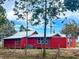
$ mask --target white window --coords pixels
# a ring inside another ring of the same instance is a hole
[[[38,44],[47,44],[48,42],[47,38],[45,41],[43,38],[38,38]]]

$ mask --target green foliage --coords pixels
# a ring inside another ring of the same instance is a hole
[[[0,4],[4,4],[4,1],[7,1],[5,0],[0,0]]]
[[[4,25],[2,24],[6,23],[5,19],[6,20],[5,14],[5,10],[0,4],[0,25]]]
[[[75,11],[79,9],[79,0],[64,0],[64,4],[66,8],[67,9],[71,11]]]
[[[0,4],[0,39],[11,35],[15,33],[16,32],[14,28],[8,20],[5,15],[6,13],[5,14],[5,10]]]
[[[68,23],[66,24],[65,24],[61,32],[62,33],[63,33],[67,35],[71,35],[71,37],[73,37],[78,38],[79,34],[78,30],[79,32],[79,26],[75,23]]]
[[[3,21],[7,23],[5,23],[1,24],[0,27],[0,39],[6,37],[13,35],[15,33],[16,33],[15,29],[14,28],[8,20],[7,19]],[[1,23],[2,23],[2,22],[1,21]]]
[[[18,1],[15,1],[15,9],[14,7],[15,15],[19,16],[18,17],[18,18],[22,18],[23,19],[28,20],[28,13],[31,12],[32,13],[32,17],[29,22],[33,24],[31,25],[36,25],[40,24],[41,21],[44,21],[43,25],[44,23],[44,39],[45,37],[44,41],[46,38],[46,27],[49,22],[52,22],[48,20],[51,20],[55,17],[59,18],[56,16],[61,14],[59,13],[63,13],[63,15],[66,15],[62,12],[66,11],[66,9],[73,11],[74,10],[77,10],[78,8],[75,9],[74,6],[73,4],[74,4],[75,4],[73,0],[70,0],[71,4],[70,2],[69,4],[69,0],[65,0],[67,1],[63,0],[66,2],[62,3],[64,2],[61,2],[61,0],[22,0]],[[42,51],[44,52],[43,56],[45,56],[45,50]],[[70,3],[72,6],[72,7],[71,9]],[[67,5],[70,6],[70,7],[67,7]],[[69,25],[68,29],[70,27]],[[72,1],[73,3],[72,5]],[[70,34],[69,32],[68,34]]]
[[[0,16],[5,15],[5,10],[0,4]]]
[[[44,9],[45,5],[45,1],[43,0],[21,0],[19,1],[15,1],[15,8],[13,10],[15,11],[15,15],[19,16],[17,17],[19,18],[26,19],[24,18],[28,16],[26,15],[25,17],[24,15],[30,12],[32,13],[32,19],[30,19],[31,21],[29,22],[32,23],[34,22],[31,22],[33,18],[35,22],[35,20],[45,20],[45,8]],[[65,9],[63,3],[59,0],[53,0],[49,1],[47,0],[47,5],[46,12],[48,17],[46,17],[47,19],[46,20],[49,20],[50,18],[57,17],[55,16],[59,14],[59,13],[64,11]],[[38,21],[37,23],[37,24],[41,22]],[[22,11],[21,13],[19,12]],[[57,5],[56,6],[56,4],[57,4]],[[61,10],[60,11],[60,9],[61,9]],[[48,21],[48,22],[49,22],[50,21]]]
[[[19,1],[15,1],[15,9],[14,7],[15,15],[19,16],[17,17],[20,18],[24,19],[28,21],[28,13],[31,12],[32,14],[32,20],[31,18],[29,22],[33,25],[37,25],[40,24],[40,23],[42,20],[45,21],[44,24],[44,37],[45,39],[43,40],[46,40],[46,26],[49,22],[50,18],[52,21],[52,18],[57,17],[57,15],[61,13],[62,11],[63,13],[64,8],[63,10],[64,6],[63,3],[59,0],[21,0]],[[46,54],[45,48],[44,47],[43,54],[43,58]],[[27,16],[27,20],[26,18]],[[52,25],[52,24],[51,23],[51,25]]]
[[[2,25],[6,23],[5,20],[5,18],[4,17],[0,17],[0,25]]]

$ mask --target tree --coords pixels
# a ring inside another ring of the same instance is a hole
[[[14,28],[11,24],[6,17],[5,13],[6,15],[6,13],[5,9],[0,5],[0,39],[1,39],[5,37],[11,36],[12,35],[16,32]]]
[[[35,22],[35,18],[37,21],[35,25],[41,23],[39,22],[44,20],[44,39],[45,37],[44,41],[46,38],[46,27],[49,22],[49,19],[51,23],[51,21],[54,17],[58,18],[57,15],[58,13],[60,15],[61,12],[66,11],[66,9],[73,11],[78,9],[79,7],[79,1],[77,0],[64,0],[64,3],[59,0],[21,0],[19,1],[15,1],[15,7],[17,8],[14,8],[15,14],[16,15],[20,18],[24,19],[26,17],[22,17],[25,15],[23,14],[28,12],[26,8],[27,8],[27,4],[28,5],[29,13],[31,10],[32,14],[32,19],[30,21],[32,24],[34,20]],[[22,13],[20,13],[21,10]],[[65,15],[64,12],[63,15]],[[44,7],[45,7],[45,8],[44,9]]]
[[[79,35],[79,27],[75,21],[74,22],[70,22],[65,24],[61,31],[61,33],[66,34],[66,35],[69,39],[69,43],[71,47],[72,38],[75,37],[73,38],[77,39]]]
[[[4,1],[7,1],[5,0],[0,0],[0,4],[4,4]]]
[[[79,8],[79,0],[64,0],[64,4],[66,8],[67,9],[71,11],[77,11]]]
[[[79,34],[78,35],[79,27],[76,23],[66,23],[62,29],[62,31],[61,32],[65,34],[66,34],[66,36],[71,34],[71,38],[72,37],[74,36],[76,38],[77,38]]]
[[[1,25],[7,22],[3,21],[6,19],[5,14],[5,10],[0,4],[0,25]]]
[[[51,23],[51,21],[48,20],[52,20],[54,17],[59,18],[57,17],[57,14],[59,14],[65,10],[64,6],[63,6],[63,2],[61,2],[60,0],[51,0],[49,1],[49,0],[20,0],[20,1],[15,1],[15,8],[13,9],[15,11],[15,15],[17,15],[18,16],[18,18],[26,19],[25,17],[29,15],[24,15],[27,14],[31,12],[32,13],[32,19],[29,20],[29,21],[32,25],[37,25],[40,24],[41,21],[44,21],[43,25],[44,24],[44,40],[46,40],[46,26],[47,26],[47,24],[50,22]],[[44,46],[44,52],[43,52],[43,56],[45,56],[45,46]],[[36,22],[34,23],[34,22]],[[20,12],[21,11],[21,12]],[[28,19],[27,19],[28,20]],[[35,20],[36,20],[36,21]],[[45,44],[44,45],[45,45]]]

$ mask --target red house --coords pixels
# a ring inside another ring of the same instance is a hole
[[[34,34],[34,32],[29,32],[29,35],[26,40],[26,32],[20,32],[18,33],[17,33],[10,37],[6,38],[5,37],[3,42],[4,48],[27,48],[25,47],[30,48],[43,48],[45,45],[45,48],[52,48],[50,49],[56,48],[60,48],[58,47],[63,48],[68,48],[69,46],[69,42],[67,41],[69,41],[65,35],[57,34],[51,35],[47,35],[46,40],[44,40],[44,36],[39,34]],[[75,47],[76,40],[74,39],[72,39],[71,47]],[[32,35],[33,34],[35,35]]]

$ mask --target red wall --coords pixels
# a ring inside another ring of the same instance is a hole
[[[76,41],[75,37],[72,37],[72,48],[75,48],[76,46]]]
[[[16,48],[25,48],[27,44],[28,45],[33,46],[33,48],[43,48],[45,46],[43,44],[39,44],[38,42],[38,38],[30,38],[26,39],[25,37],[23,38],[17,41],[19,41],[15,46],[16,39],[5,39],[4,42],[4,47],[7,48],[15,48],[16,45]],[[45,45],[46,48],[59,48],[57,47],[63,48],[67,48],[68,47],[68,43],[67,38],[64,37],[54,36],[52,38],[51,36],[48,40],[48,43],[46,44]],[[73,39],[72,43],[72,47],[75,47],[76,42],[77,41]]]
[[[5,39],[4,42],[4,48],[21,48],[21,40],[19,39],[17,39],[18,41],[16,43],[16,39],[10,39]]]
[[[51,48],[58,48],[58,47],[62,48],[66,48],[67,46],[67,39],[64,37],[52,37],[52,39],[50,41],[51,44]]]
[[[26,37],[25,37],[21,39],[21,43],[19,44],[21,44],[21,48],[25,48],[27,44],[27,42]]]
[[[48,39],[48,43],[46,44],[45,45],[46,48],[58,48],[60,45],[60,48],[67,48],[67,38],[63,37],[52,37]],[[28,41],[28,45],[31,45],[35,48],[43,48],[45,46],[43,44],[39,44],[37,38],[29,38]]]
[[[15,48],[15,40],[9,39],[5,39],[4,42],[4,47],[7,48]]]
[[[34,47],[35,48],[41,48],[42,46],[43,45],[39,44],[37,39],[35,38],[29,38],[28,41],[28,45],[30,45]]]

